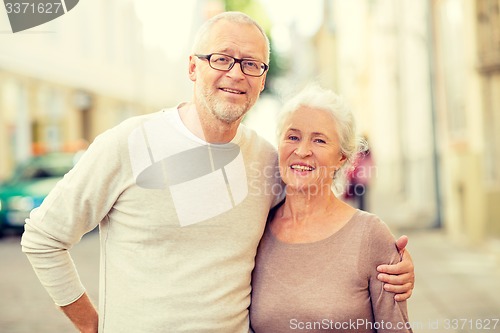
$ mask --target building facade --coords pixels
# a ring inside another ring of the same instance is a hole
[[[405,228],[442,227],[453,239],[471,244],[497,247],[500,239],[500,99],[500,0],[439,0],[419,1],[401,0],[350,1],[346,2],[325,0],[325,21],[315,38],[318,73],[329,73],[322,83],[344,95],[355,113],[362,132],[369,136],[377,167],[371,199],[374,211],[389,221],[393,221]],[[327,57],[324,50],[331,50]]]
[[[371,174],[372,188],[369,193],[370,204],[368,208],[386,220],[405,227],[431,227],[440,223],[438,195],[433,123],[433,115],[428,44],[430,40],[427,22],[427,7],[425,2],[392,0],[374,1],[355,0],[351,1],[325,1],[325,22],[316,37],[315,44],[318,50],[330,50],[330,57],[319,52],[316,61],[322,73],[328,73],[329,78],[323,75],[322,84],[343,95],[355,114],[359,129],[359,134],[368,137],[375,164]]]
[[[107,1],[87,0],[79,3],[73,10],[53,21],[32,29],[14,34],[6,33],[0,35],[1,52],[0,57],[0,180],[5,179],[12,171],[15,165],[35,154],[57,150],[77,149],[86,143],[90,143],[100,133],[130,116],[157,111],[161,108],[179,102],[179,98],[189,97],[185,90],[188,84],[187,65],[182,66],[164,56],[160,50],[152,49],[145,46],[142,33],[142,24],[137,15],[133,0],[111,0]],[[0,22],[2,30],[9,30],[8,22]]]
[[[500,0],[479,0],[475,1],[459,0],[436,0],[432,3],[433,24],[435,40],[434,51],[436,62],[435,79],[436,105],[438,110],[440,138],[440,153],[443,163],[442,169],[444,193],[443,201],[447,228],[455,238],[475,244],[497,244],[500,238],[500,149]]]

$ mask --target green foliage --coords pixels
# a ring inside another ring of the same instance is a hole
[[[273,41],[270,34],[272,23],[265,9],[260,1],[254,0],[224,0],[225,11],[240,11],[250,16],[260,24],[266,33],[270,41],[271,50],[269,68],[266,81],[266,90],[263,92],[270,92],[272,89],[274,79],[283,71],[283,60],[273,50]]]

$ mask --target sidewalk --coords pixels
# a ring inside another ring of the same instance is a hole
[[[455,241],[442,229],[432,228],[434,224],[432,214],[427,215],[411,213],[411,209],[395,198],[388,198],[378,193],[372,193],[369,199],[369,209],[380,217],[390,228],[396,239],[405,233],[409,238],[408,248],[414,262],[416,278],[414,291],[408,302],[409,317],[414,333],[457,333],[500,332],[500,255],[487,247],[472,247]]]
[[[408,231],[401,229],[395,228],[387,221],[397,238],[400,234],[407,234],[410,240],[408,247],[415,265],[416,280],[414,292],[408,303],[409,316],[415,333],[440,332],[500,332],[500,266],[494,254],[477,249],[473,249],[457,244],[452,243],[442,230],[434,229],[427,229]]]

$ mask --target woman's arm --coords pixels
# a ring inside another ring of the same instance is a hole
[[[394,239],[388,227],[380,220],[372,221],[368,235],[369,253],[368,257],[370,261],[368,264],[372,267],[372,273],[370,274],[369,287],[370,298],[374,317],[374,321],[378,326],[377,332],[389,332],[408,333],[412,332],[409,321],[406,301],[394,302],[395,296],[393,292],[387,291],[386,285],[377,277],[380,275],[374,267],[378,264],[383,263],[387,263],[390,268],[400,264],[402,254],[399,247],[394,246]],[[399,276],[403,281],[405,277]]]

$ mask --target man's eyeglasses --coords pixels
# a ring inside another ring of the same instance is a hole
[[[235,63],[239,63],[242,71],[245,75],[256,77],[260,77],[265,73],[269,66],[262,62],[256,60],[248,59],[239,59],[228,55],[217,53],[213,53],[207,55],[195,54],[196,57],[207,60],[211,68],[222,71],[230,71],[233,67]]]

